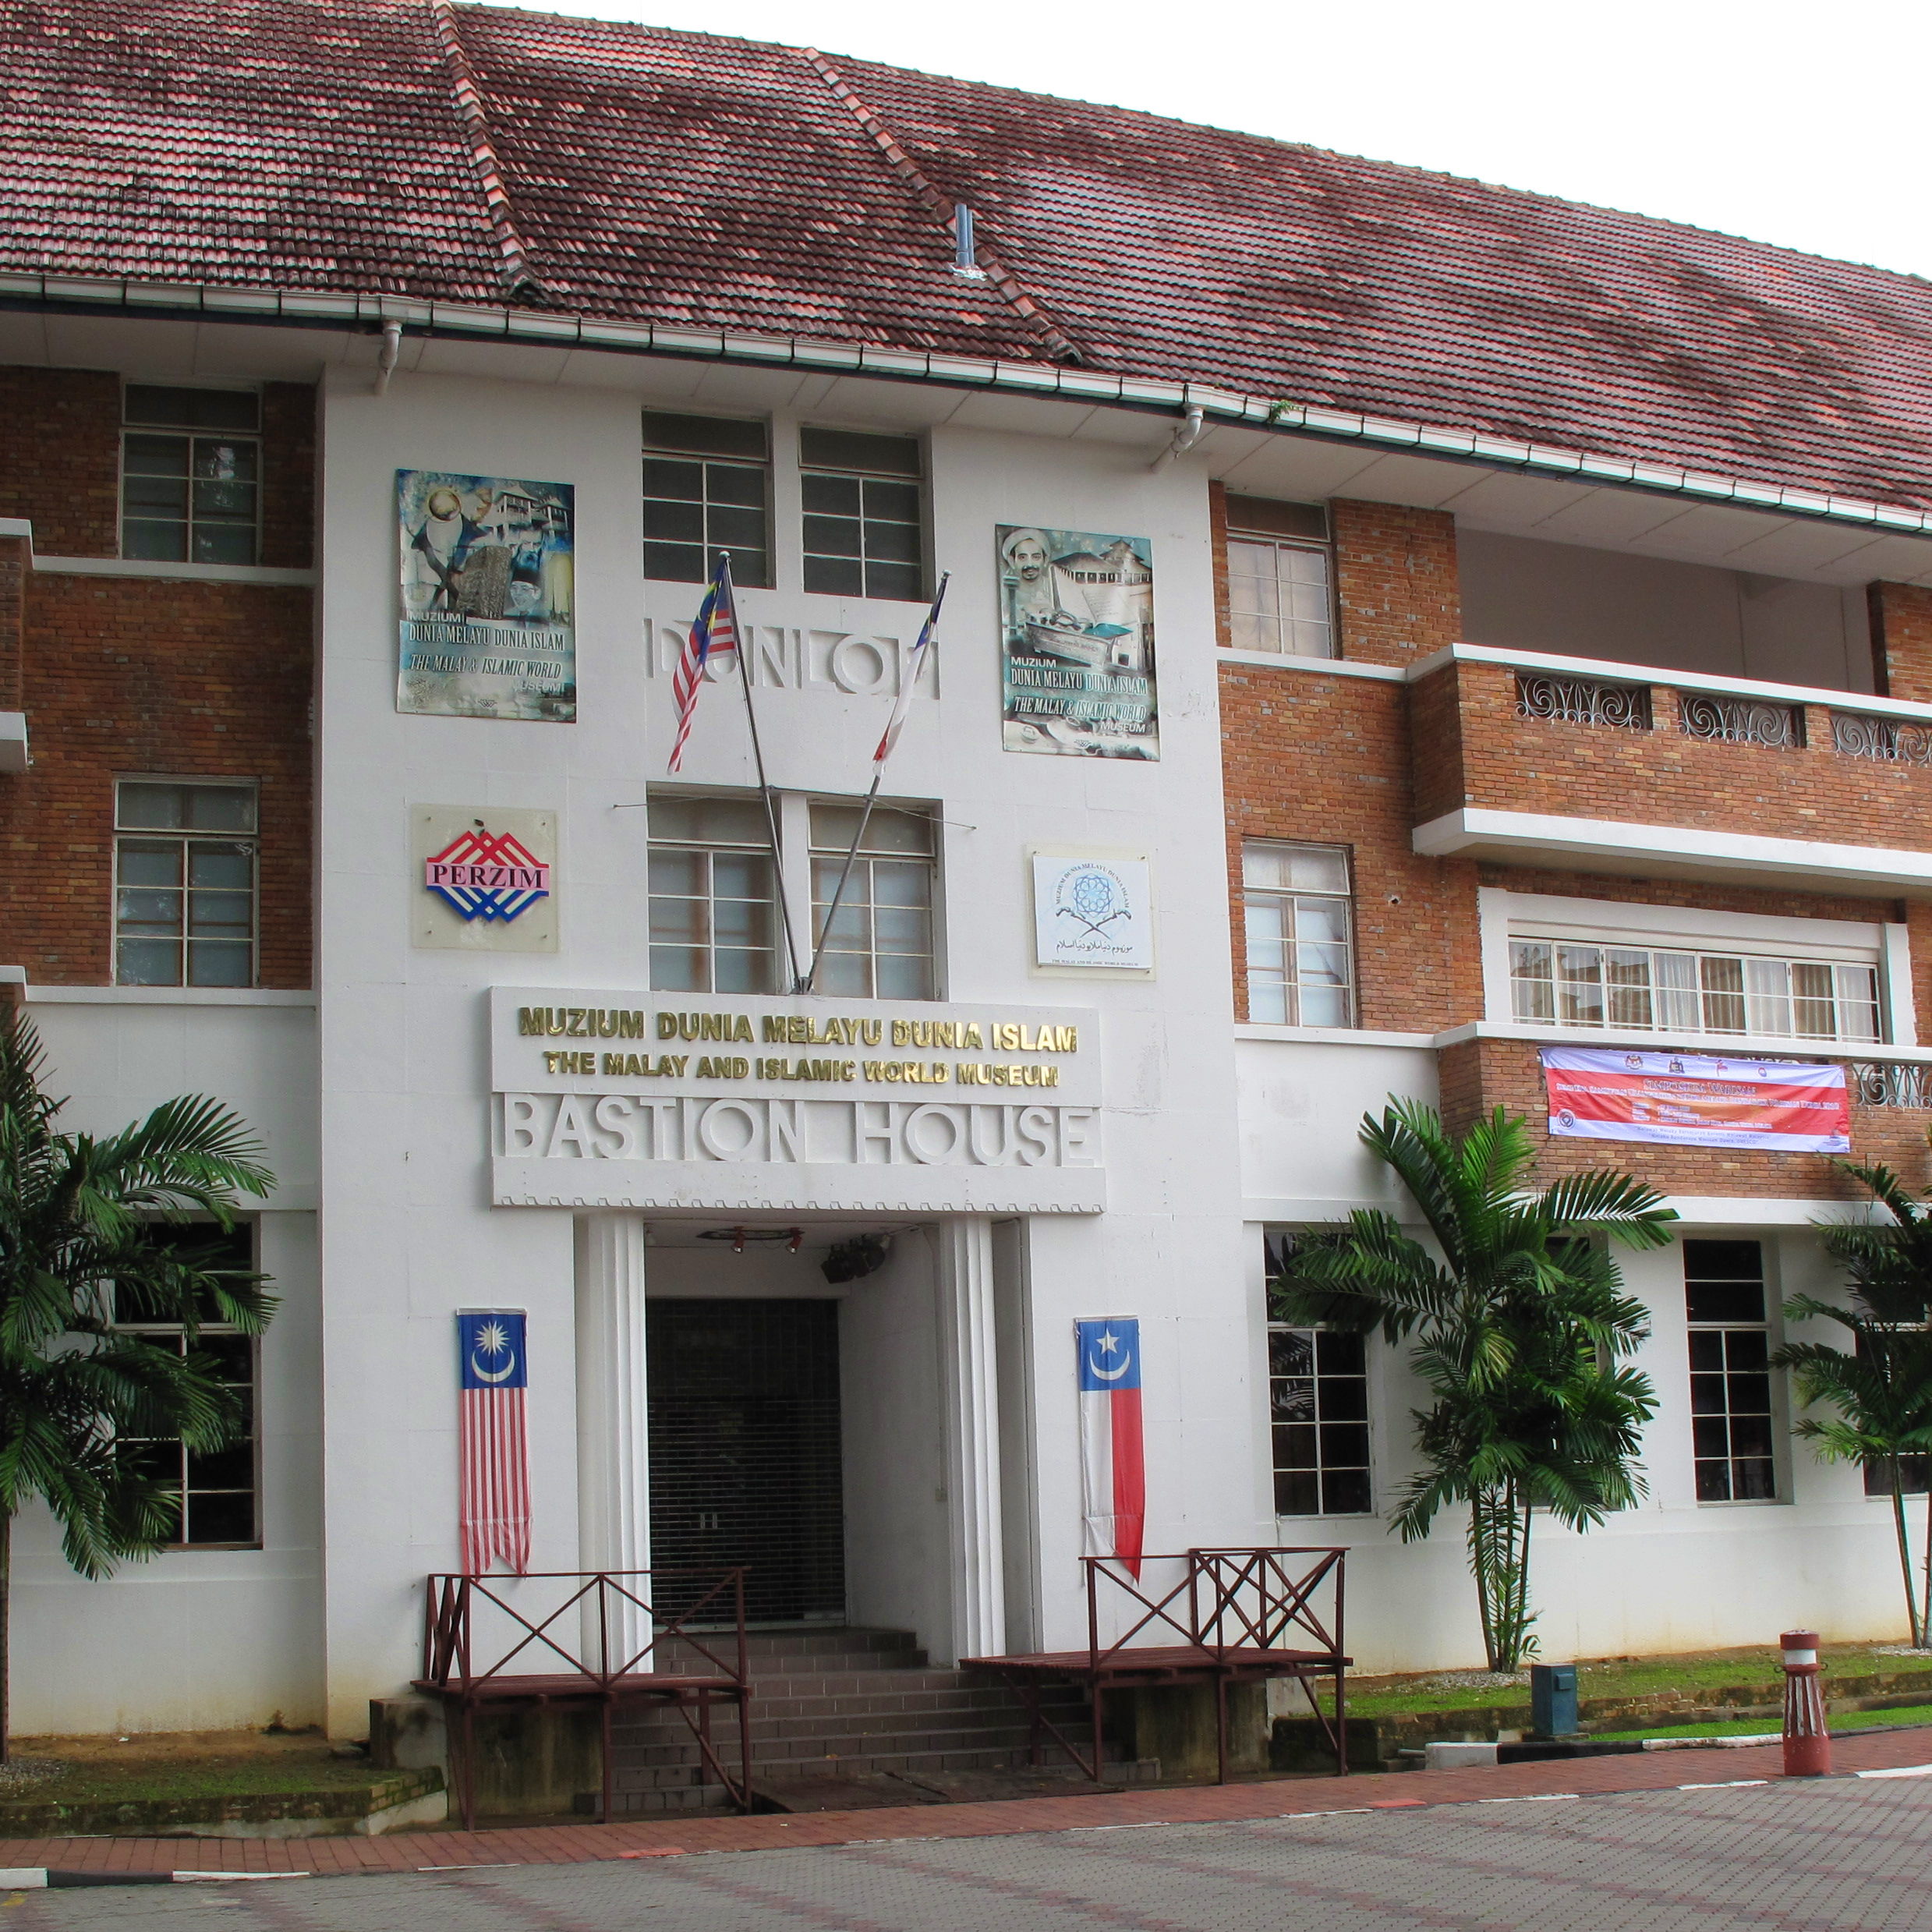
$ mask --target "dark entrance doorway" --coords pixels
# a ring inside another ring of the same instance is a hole
[[[828,1299],[663,1300],[646,1304],[651,1553],[654,1569],[747,1567],[747,1615],[761,1622],[842,1619],[845,1613],[837,1304]],[[658,1601],[666,1608],[681,1609],[695,1592],[667,1580],[658,1586]]]

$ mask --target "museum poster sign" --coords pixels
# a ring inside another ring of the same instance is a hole
[[[1097,1017],[1087,1009],[564,990],[492,989],[493,1198],[497,1205],[1095,1212],[1105,1206]]]
[[[996,529],[1002,644],[1003,745],[1010,751],[1152,759],[1159,758],[1151,543],[1146,539],[1033,526],[998,525]]]
[[[1771,1152],[1849,1153],[1849,1099],[1842,1065],[1650,1051],[1548,1047],[1541,1050],[1551,1136]]]
[[[396,473],[401,600],[398,709],[403,713],[567,723],[575,720],[573,485],[414,469]]]

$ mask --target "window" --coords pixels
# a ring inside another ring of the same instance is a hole
[[[1525,939],[1511,941],[1513,1012],[1519,1021],[1628,1030],[1870,1041],[1879,1039],[1877,972],[1872,966]]]
[[[1771,1341],[1761,1245],[1755,1240],[1686,1240],[1683,1243],[1697,1496],[1700,1502],[1777,1499],[1772,1379],[1769,1364]]]
[[[119,1451],[146,1474],[160,1478],[179,1499],[175,1547],[231,1547],[260,1541],[258,1460],[259,1355],[256,1339],[224,1324],[211,1322],[199,1327],[193,1350],[212,1359],[214,1375],[242,1403],[246,1417],[242,1432],[225,1448],[214,1452],[192,1452],[178,1438],[122,1438]],[[156,1240],[216,1251],[220,1267],[251,1272],[254,1269],[253,1230],[246,1225],[225,1233],[211,1225],[187,1225],[155,1230]],[[124,1300],[116,1308],[115,1329],[184,1355],[190,1352],[187,1336],[180,1323],[146,1321]]]
[[[772,583],[768,502],[769,443],[764,422],[646,412],[643,416],[644,575],[649,579],[697,583],[709,579],[718,550],[731,552],[734,583],[759,588]]]
[[[936,997],[933,932],[934,826],[929,816],[904,808],[878,806],[871,815],[830,927],[823,936],[816,986],[821,992],[869,997],[926,1000]],[[856,805],[813,803],[810,809],[814,935],[823,924],[862,814]]]
[[[1243,843],[1243,866],[1249,1015],[1251,1021],[1307,1026],[1350,1027],[1355,1024],[1351,957],[1351,904],[1347,854],[1340,847],[1253,840]]]
[[[1321,505],[1279,503],[1230,494],[1227,500],[1230,643],[1234,649],[1319,658],[1336,656],[1327,518]]]
[[[249,565],[259,561],[260,398],[250,391],[170,387],[129,384],[125,391],[122,455],[122,554],[133,559]]]
[[[116,786],[115,978],[122,985],[242,987],[254,984],[255,967],[257,794],[253,784],[124,779]]]
[[[803,509],[804,582],[807,592],[916,601],[925,595],[921,451],[917,439],[806,427],[800,430]]]
[[[777,991],[775,936],[777,918],[768,822],[760,800],[653,796],[649,804],[650,841],[649,858],[651,985],[656,990],[766,993]]]
[[[1369,1513],[1373,1508],[1370,1476],[1365,1337],[1272,1324],[1269,1331],[1271,1418],[1276,1511],[1282,1516]]]

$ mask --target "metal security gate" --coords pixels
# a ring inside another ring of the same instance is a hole
[[[837,1307],[833,1300],[805,1299],[653,1300],[646,1304],[651,1559],[653,1569],[746,1568],[747,1615],[763,1622],[842,1619],[845,1611]],[[656,1601],[674,1612],[684,1605],[676,1582],[663,1578]]]

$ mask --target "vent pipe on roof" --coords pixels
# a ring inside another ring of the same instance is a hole
[[[1205,430],[1205,410],[1202,405],[1191,404],[1187,406],[1184,423],[1175,431],[1167,447],[1156,457],[1149,466],[1152,471],[1159,472],[1198,442]]]
[[[986,271],[978,264],[975,233],[975,218],[971,207],[962,202],[954,203],[953,221],[956,248],[954,271],[958,275],[985,280]]]
[[[379,398],[385,394],[391,376],[399,360],[403,328],[399,322],[389,321],[382,325],[382,345],[379,352],[373,394]]]

